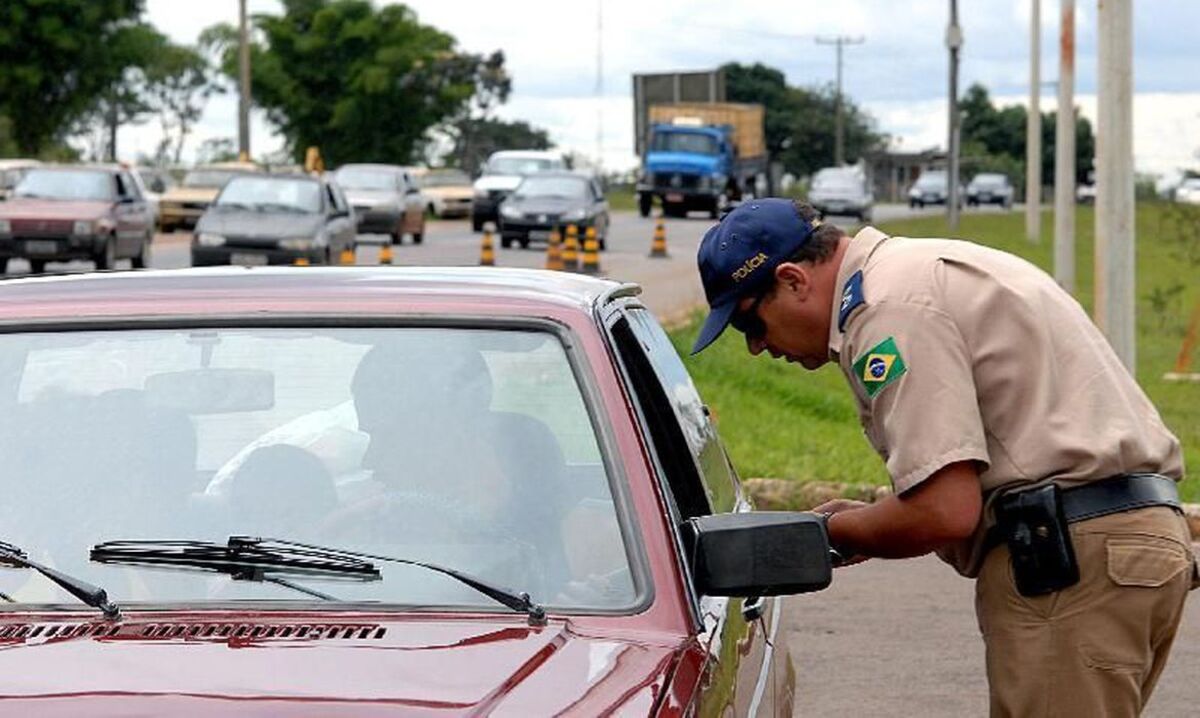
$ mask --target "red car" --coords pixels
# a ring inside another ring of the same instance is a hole
[[[11,197],[0,205],[0,273],[6,270],[10,258],[27,258],[34,274],[43,272],[47,261],[93,260],[97,269],[112,269],[118,259],[129,258],[134,268],[148,266],[154,229],[153,213],[136,180],[129,170],[118,166],[43,166],[28,170],[13,190]]]
[[[0,527],[0,712],[28,715],[610,715],[787,715],[793,709],[794,671],[784,646],[779,595],[817,590],[830,583],[831,557],[822,517],[808,513],[752,513],[718,435],[675,350],[631,285],[522,269],[264,268],[208,269],[12,280],[0,284],[1,440],[5,465]]]

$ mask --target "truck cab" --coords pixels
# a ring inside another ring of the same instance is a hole
[[[729,180],[734,154],[729,128],[680,124],[657,124],[652,127],[652,134],[645,160],[643,183],[639,187],[639,203],[642,216],[648,216],[653,196],[658,196],[667,215],[681,215],[690,210],[707,210],[714,219],[733,191],[737,191],[736,182],[731,189]]]

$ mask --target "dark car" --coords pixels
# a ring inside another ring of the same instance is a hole
[[[293,264],[301,261],[313,264],[331,264],[337,261],[342,250],[355,247],[356,220],[342,191],[335,183],[320,178],[303,175],[244,175],[231,178],[197,223],[191,251],[193,266],[228,264],[251,265],[260,264]]]
[[[978,206],[992,204],[996,204],[1005,209],[1011,208],[1014,190],[1007,176],[999,173],[981,173],[974,176],[966,188],[966,199],[968,206]]]
[[[927,170],[921,174],[908,193],[910,208],[922,208],[927,205],[948,204],[949,186],[948,176],[945,170]],[[960,208],[964,200],[964,193],[961,183],[958,187],[957,203]]]
[[[796,689],[779,595],[822,589],[832,574],[823,518],[809,513],[753,513],[709,415],[669,339],[629,285],[553,272],[494,269],[252,267],[29,279],[0,283],[6,330],[0,336],[2,489],[0,544],[0,690],[12,715],[755,715],[788,715]]]
[[[43,272],[48,261],[93,260],[97,269],[112,269],[118,259],[129,258],[135,268],[148,266],[155,223],[151,210],[129,170],[116,166],[43,166],[29,169],[13,190],[11,198],[0,204],[0,271],[5,271],[11,258],[27,258],[34,274]]]
[[[555,228],[564,233],[569,225],[575,225],[579,231],[579,241],[583,242],[586,228],[594,228],[600,249],[606,249],[606,237],[610,221],[607,201],[597,180],[590,176],[569,172],[543,172],[525,177],[513,192],[504,199],[499,208],[501,243],[502,247],[509,247],[515,242],[525,249],[533,241],[547,241]]]
[[[336,182],[346,193],[348,200],[355,209],[359,233],[387,235],[392,244],[401,244],[405,233],[410,235],[414,244],[421,244],[425,233],[425,200],[421,193],[416,179],[404,167],[378,164],[351,164],[340,167],[335,174]]]

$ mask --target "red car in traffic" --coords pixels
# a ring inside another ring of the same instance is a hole
[[[47,262],[81,259],[94,262],[97,269],[112,269],[118,259],[130,258],[133,268],[148,266],[154,227],[153,213],[131,171],[119,166],[39,166],[27,170],[6,201],[0,203],[0,273],[6,271],[10,258],[27,259],[34,274],[43,272]]]
[[[823,589],[831,578],[831,559],[823,519],[810,513],[753,513],[707,411],[670,341],[630,285],[557,273],[521,270],[255,267],[16,279],[0,283],[0,442],[6,461],[0,542],[0,711],[30,715],[706,715],[788,715],[793,707],[795,677],[781,631],[781,595]]]

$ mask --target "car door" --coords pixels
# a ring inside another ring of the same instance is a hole
[[[687,519],[700,515],[751,510],[706,407],[701,400],[674,346],[649,311],[634,301],[607,317],[609,333],[640,415],[644,438],[655,456],[656,469],[668,498],[685,566],[689,539]],[[699,595],[692,589],[699,643],[705,647],[707,657],[699,694],[693,699],[700,715],[741,715],[790,713],[793,678],[785,651],[774,651],[782,601],[776,598],[736,599]],[[689,567],[685,581],[692,586]]]
[[[141,244],[145,239],[151,225],[148,206],[135,181],[127,171],[121,171],[115,175],[117,190],[117,203],[114,209],[115,230],[117,241],[116,252],[117,256],[132,256],[139,253]]]
[[[329,182],[325,184],[326,216],[326,231],[329,243],[335,255],[344,249],[354,247],[356,235],[356,221],[353,215],[353,211],[340,186],[333,182]]]

